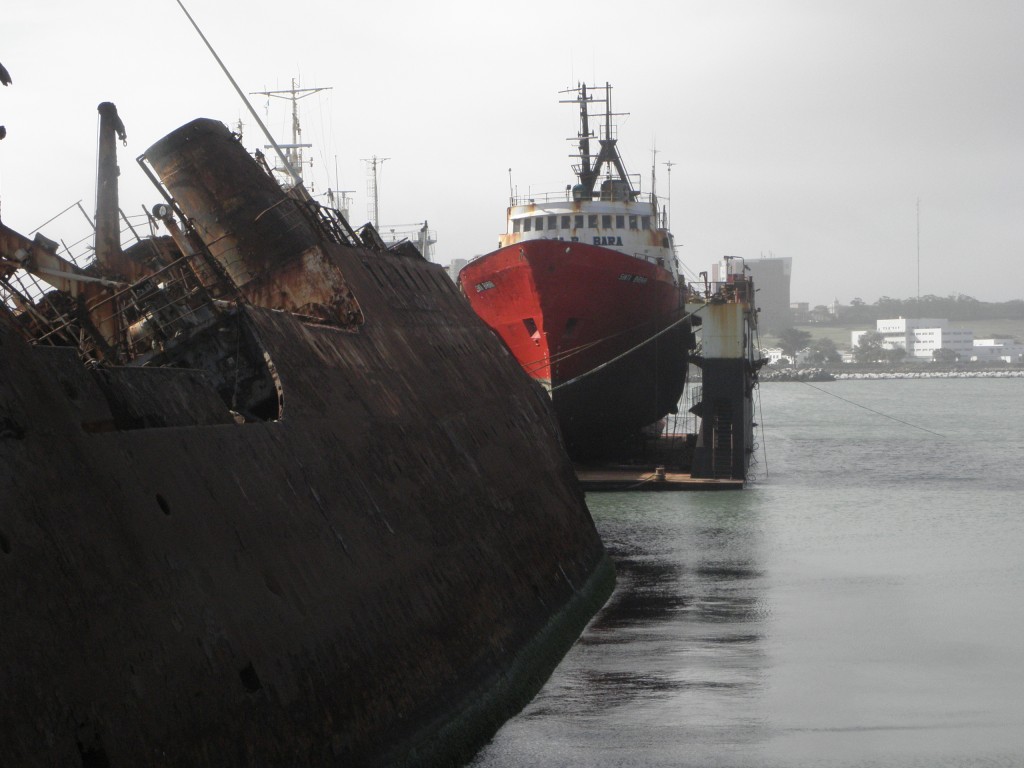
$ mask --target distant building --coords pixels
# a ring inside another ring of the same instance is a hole
[[[791,358],[783,353],[781,347],[772,347],[760,349],[761,357],[768,360],[768,365],[776,365],[781,362],[783,365],[792,364]]]
[[[962,360],[970,360],[973,350],[973,331],[965,329],[949,329],[947,319],[920,318],[916,319],[895,318],[878,320],[876,324],[876,332],[882,336],[882,346],[887,349],[902,349],[906,351],[908,359],[926,362],[933,360],[935,351],[941,349],[951,350]],[[851,347],[857,347],[861,338],[867,331],[854,331],[851,335]]]
[[[781,347],[769,347],[760,350],[761,357],[768,360],[768,365],[801,365],[806,364],[810,355],[810,347],[797,351],[795,357],[784,354]]]
[[[453,281],[457,282],[459,272],[468,264],[468,260],[464,259],[456,259],[451,261],[446,270],[449,276]]]
[[[1007,363],[1017,363],[1024,362],[1024,345],[1014,340],[993,338],[991,339],[975,339],[970,360],[978,362],[992,362],[1001,361]]]
[[[837,317],[837,302],[827,305],[816,305],[812,307],[808,302],[790,302],[789,320],[791,325],[799,325],[825,323],[833,322]]]
[[[759,311],[758,324],[761,329],[768,332],[783,330],[792,326],[791,300],[790,287],[792,268],[792,258],[767,258],[753,259],[745,261],[753,281],[756,293],[756,304]]]

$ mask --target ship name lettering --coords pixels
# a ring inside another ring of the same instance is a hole
[[[615,245],[622,246],[623,244],[621,236],[593,236],[593,245]]]

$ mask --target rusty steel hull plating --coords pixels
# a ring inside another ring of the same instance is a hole
[[[285,267],[314,255],[338,290],[289,298],[280,309],[267,289],[277,277],[244,279],[254,261],[270,259],[257,245],[236,275],[240,290],[264,299],[241,304],[237,320],[262,351],[277,390],[277,412],[241,424],[204,372],[178,368],[86,369],[72,350],[30,346],[0,311],[0,616],[0,728],[4,762],[25,766],[80,765],[445,765],[466,758],[532,695],[610,591],[614,576],[559,438],[549,400],[469,308],[439,267],[418,259],[300,237],[283,244]]]

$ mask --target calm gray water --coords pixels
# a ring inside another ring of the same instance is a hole
[[[532,703],[504,727],[471,765],[477,768],[516,766],[891,767],[1024,766],[1024,379],[845,381],[813,386],[942,435],[899,424],[799,383],[767,383],[759,389],[764,430],[755,483],[744,492],[588,494],[595,521],[618,566],[618,589]]]

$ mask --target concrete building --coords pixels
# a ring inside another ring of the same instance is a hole
[[[760,353],[761,357],[768,360],[768,365],[772,366],[781,364],[784,365],[792,364],[791,358],[783,353],[781,347],[761,348]]]
[[[452,280],[457,282],[459,272],[468,264],[468,260],[464,259],[456,259],[451,261],[446,269],[449,276]]]
[[[975,339],[970,360],[977,362],[994,362],[1001,361],[1007,363],[1017,363],[1024,362],[1024,345],[1014,340],[993,338],[991,339]]]
[[[906,351],[908,360],[927,362],[933,360],[935,351],[941,349],[951,350],[962,360],[970,360],[973,350],[973,331],[965,329],[950,329],[946,319],[923,318],[912,319],[900,318],[881,319],[876,322],[876,332],[883,337],[882,344],[885,349],[895,349],[900,348]],[[856,348],[861,338],[868,331],[856,331],[851,333],[851,345]]]
[[[787,355],[783,352],[780,346],[760,349],[760,357],[768,360],[768,365],[772,366],[803,365],[807,363],[810,355],[810,348],[805,348],[797,352],[794,360],[793,356]]]
[[[791,306],[790,286],[792,269],[792,258],[786,257],[752,259],[744,261],[753,279],[756,295],[756,305],[760,312],[758,319],[759,328],[764,332],[779,331],[793,326]]]

